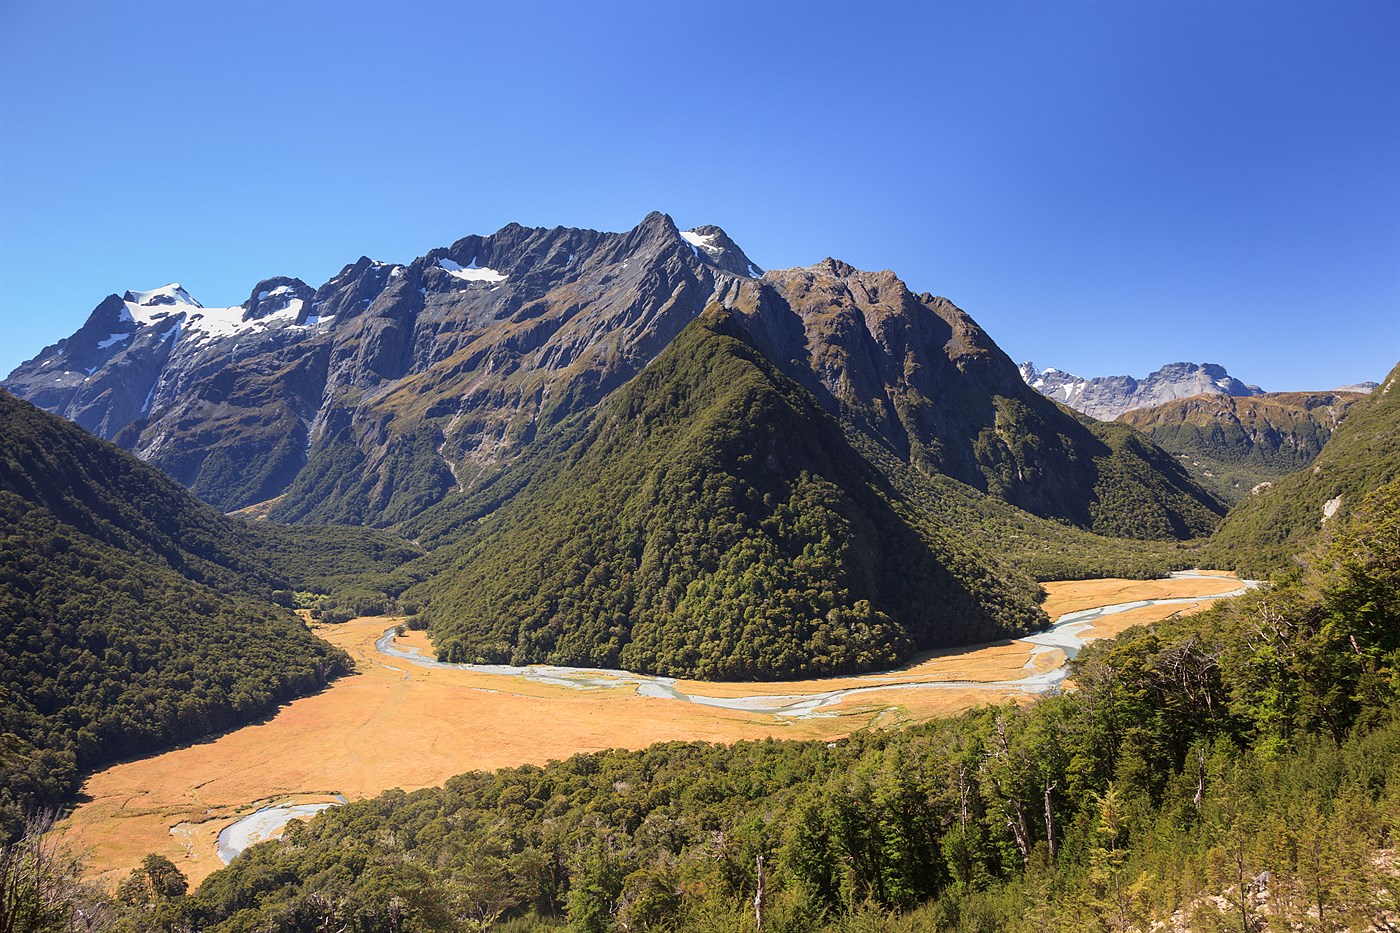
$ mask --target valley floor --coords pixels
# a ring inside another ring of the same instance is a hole
[[[304,815],[312,806],[370,797],[390,788],[414,789],[438,785],[453,774],[567,758],[574,753],[676,740],[835,739],[864,728],[893,726],[1032,695],[1017,682],[1052,674],[1065,660],[1055,644],[1009,641],[934,653],[897,672],[785,683],[670,683],[689,703],[667,696],[639,695],[638,678],[592,678],[584,689],[575,681],[431,666],[383,653],[375,646],[395,620],[378,616],[316,629],[317,635],[353,654],[358,670],[319,694],[290,703],[269,720],[199,744],[120,764],[90,776],[83,789],[87,799],[59,829],[86,854],[89,870],[110,888],[149,852],[169,856],[195,885],[220,866],[219,834],[263,807],[296,806]],[[1146,581],[1106,579],[1045,584],[1049,617],[1148,600],[1178,600],[1092,617],[1078,639],[1111,637],[1128,627],[1203,608],[1209,600],[1238,590],[1241,581],[1221,574]],[[391,651],[431,653],[421,633],[409,633],[389,646]],[[743,701],[776,696],[799,700],[789,708]],[[244,833],[235,848],[257,839],[260,833]],[[256,821],[265,827],[276,823],[265,813]]]

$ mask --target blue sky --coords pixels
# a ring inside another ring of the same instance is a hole
[[[293,274],[317,286],[362,254],[393,262],[511,222],[626,230],[657,208],[685,227],[718,223],[764,268],[811,264],[831,254],[862,268],[892,268],[914,288],[947,296],[974,316],[1011,356],[1087,375],[1144,374],[1169,360],[1220,361],[1241,379],[1275,390],[1319,388],[1382,376],[1400,357],[1400,3],[806,4],[792,3],[76,3],[9,0],[0,5],[0,373],[76,329],[105,294],[178,281],[207,306],[238,304],[261,278]]]

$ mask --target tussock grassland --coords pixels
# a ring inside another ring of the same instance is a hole
[[[1141,600],[1218,595],[1239,588],[1240,584],[1235,576],[1223,573],[1211,573],[1208,578],[1170,578],[1150,580],[1107,578],[1076,581],[1052,582],[1042,584],[1048,595],[1043,607],[1052,619],[1057,619],[1065,613]],[[1181,607],[1151,607],[1162,611],[1156,618],[1164,618]]]
[[[207,742],[116,765],[91,776],[83,788],[87,799],[59,829],[89,852],[89,870],[110,887],[152,851],[170,857],[196,884],[221,865],[214,852],[218,831],[264,804],[329,802],[337,794],[356,801],[397,786],[406,790],[438,785],[456,773],[562,759],[580,751],[642,747],[665,740],[733,741],[759,738],[834,739],[864,728],[885,728],[1025,696],[1017,691],[980,688],[895,689],[862,693],[822,710],[828,717],[795,720],[636,695],[632,686],[584,691],[507,676],[425,668],[378,654],[373,643],[393,620],[377,617],[317,629],[317,635],[352,654],[358,670],[321,693],[286,705],[273,718]],[[1014,641],[939,652],[894,673],[779,683],[678,683],[686,693],[725,697],[796,694],[923,681],[1002,681],[1024,677],[1033,646]],[[1158,580],[1091,580],[1047,584],[1046,610],[1052,618],[1074,610],[1143,599],[1213,595],[1238,587],[1234,578]],[[1205,603],[1152,607],[1105,617],[1093,632],[1101,637]],[[1037,672],[1060,661],[1058,650],[1035,656]],[[425,649],[429,645],[420,633],[408,632],[401,643]]]

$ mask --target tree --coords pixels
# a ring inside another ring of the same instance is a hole
[[[48,813],[29,818],[19,839],[0,848],[0,933],[67,933],[74,930],[95,933],[109,929],[114,919],[112,910],[102,892],[81,882],[82,863],[57,836],[49,832],[54,822],[53,815]]]
[[[121,902],[130,906],[154,905],[159,902],[180,897],[186,893],[188,886],[187,877],[167,858],[157,854],[148,854],[139,868],[133,870],[118,886],[117,897]]]

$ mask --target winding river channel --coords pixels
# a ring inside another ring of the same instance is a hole
[[[876,692],[916,690],[985,690],[1005,696],[1008,691],[1039,695],[1058,689],[1068,675],[1068,663],[1092,636],[1090,632],[1104,617],[1154,606],[1186,605],[1239,595],[1258,583],[1244,580],[1238,588],[1210,595],[1138,600],[1064,613],[1045,631],[1017,640],[1032,646],[1030,659],[1024,664],[1025,675],[1014,679],[988,680],[935,680],[912,675],[909,668],[860,676],[858,685],[808,692],[736,696],[707,693],[708,684],[618,670],[542,665],[518,666],[445,663],[425,656],[420,648],[397,643],[396,628],[389,628],[374,641],[377,656],[421,668],[464,671],[583,691],[613,690],[632,686],[637,697],[666,699],[794,721],[838,715],[830,710],[849,697]],[[278,834],[292,819],[306,818],[336,803],[289,803],[263,807],[224,828],[218,835],[218,858],[226,864],[248,846]],[[1188,571],[1171,575],[1178,579],[1205,578],[1211,575]],[[715,693],[734,692],[731,685],[715,685]],[[404,670],[380,661],[393,671]],[[509,690],[508,682],[503,681],[502,692]]]
[[[374,643],[377,652],[422,667],[462,670],[521,678],[536,682],[581,689],[602,689],[634,684],[639,696],[673,699],[696,704],[784,717],[808,717],[821,714],[822,708],[835,705],[848,697],[868,692],[897,689],[984,688],[991,690],[1019,689],[1028,693],[1044,693],[1058,688],[1068,674],[1067,664],[1086,643],[1080,636],[1102,617],[1151,606],[1198,603],[1204,600],[1237,596],[1258,583],[1244,580],[1240,588],[1213,596],[1142,600],[1066,613],[1044,631],[1018,640],[1035,645],[1025,677],[999,681],[906,681],[879,683],[882,679],[892,680],[902,674],[900,670],[864,675],[861,679],[877,683],[810,694],[782,694],[735,697],[714,696],[680,690],[675,678],[639,674],[620,670],[542,665],[519,666],[448,663],[425,657],[418,648],[396,645],[396,629],[390,628]],[[1052,670],[1036,672],[1035,656],[1056,649],[1060,649],[1065,659]],[[1184,570],[1171,575],[1175,579],[1204,578],[1208,575]]]

